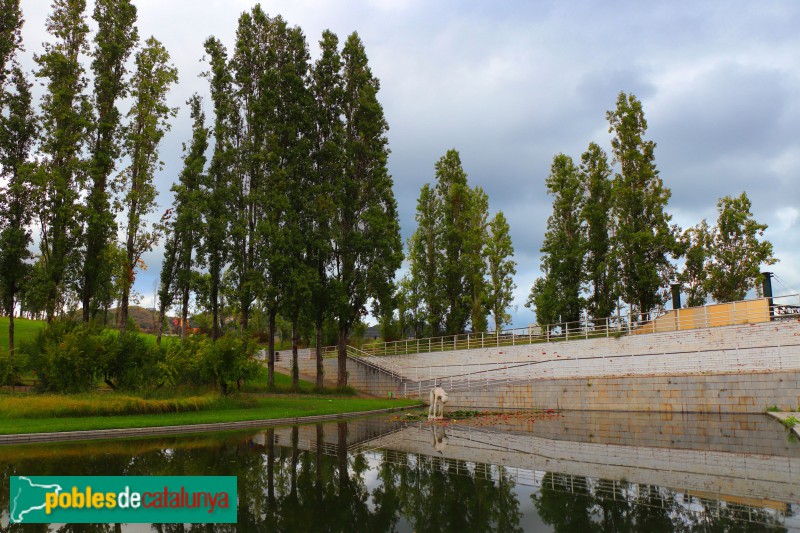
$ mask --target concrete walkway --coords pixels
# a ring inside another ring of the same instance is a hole
[[[796,412],[767,412],[767,416],[768,415],[776,419],[782,423],[785,420],[791,416],[800,421],[800,412],[794,411]],[[800,423],[797,423],[792,429],[793,432],[800,438]]]
[[[418,408],[421,404],[414,406],[391,408],[357,412],[275,419],[267,419],[243,421],[171,426],[113,429],[39,433],[0,435],[0,445],[5,445],[50,442],[109,439],[131,437],[141,437],[211,432],[252,428],[316,423],[357,418],[373,415],[396,412]]]

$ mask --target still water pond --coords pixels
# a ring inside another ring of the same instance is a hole
[[[763,416],[726,416],[569,413],[544,417],[522,414],[432,425],[424,421],[408,422],[391,417],[210,435],[0,448],[0,530],[84,532],[121,531],[196,532],[227,531],[346,532],[619,531],[800,531],[800,448],[777,423]],[[228,525],[9,525],[9,477],[18,475],[238,475],[238,525]]]

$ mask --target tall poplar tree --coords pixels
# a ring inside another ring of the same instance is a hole
[[[212,323],[212,340],[220,337],[219,320],[220,294],[223,272],[230,254],[240,262],[234,261],[234,275],[243,330],[247,328],[250,307],[253,297],[253,236],[255,232],[255,206],[251,198],[255,197],[255,179],[240,172],[237,163],[237,148],[240,137],[239,116],[237,112],[232,75],[227,57],[227,51],[220,41],[211,37],[204,42],[211,69],[208,74],[215,119],[213,128],[214,150],[207,175],[202,188],[202,200],[198,207],[203,216],[201,248],[210,275],[209,300]],[[229,236],[233,242],[232,247],[228,242]],[[242,255],[235,254],[241,249]]]
[[[272,162],[268,158],[267,140],[269,136],[269,124],[276,103],[274,89],[277,70],[272,49],[275,45],[275,21],[264,13],[259,4],[241,15],[237,27],[236,42],[231,61],[238,97],[237,109],[241,110],[241,140],[236,161],[239,170],[233,174],[231,182],[231,211],[239,214],[231,220],[231,265],[244,327],[248,322],[248,309],[254,298],[259,297],[268,316],[268,388],[274,387],[275,348],[276,319],[279,303],[270,265],[274,265],[270,251],[275,243],[278,211],[275,205],[266,205],[270,199],[267,185],[268,165]]]
[[[166,214],[171,218],[165,221],[165,234],[166,234],[164,259],[161,268],[158,292],[158,321],[156,325],[156,343],[160,346],[163,333],[163,328],[166,317],[166,312],[173,304],[177,292],[176,281],[178,274],[178,259],[177,255],[179,244],[178,238],[175,228],[175,223],[171,208]]]
[[[282,36],[286,43],[278,54],[281,76],[275,125],[278,152],[281,163],[276,170],[285,176],[289,204],[285,216],[283,230],[283,253],[290,260],[284,277],[282,314],[291,322],[292,336],[292,388],[299,389],[298,344],[299,340],[299,320],[310,311],[308,303],[311,297],[311,286],[314,280],[314,266],[310,260],[309,248],[316,242],[310,234],[314,226],[315,218],[309,209],[316,191],[312,160],[313,149],[312,136],[314,129],[314,101],[310,86],[310,60],[306,39],[299,27],[287,28]]]
[[[609,124],[609,133],[613,133],[612,146],[614,160],[620,167],[613,180],[613,213],[616,229],[614,240],[615,256],[619,266],[619,284],[622,297],[645,321],[647,314],[663,303],[666,292],[659,289],[665,288],[674,271],[669,257],[679,254],[679,248],[675,234],[677,230],[669,225],[671,217],[665,210],[671,194],[670,190],[664,186],[654,162],[655,143],[644,138],[647,126],[641,102],[632,94],[621,92],[618,97],[616,109],[606,114]]]
[[[553,198],[553,211],[548,220],[546,233],[540,250],[542,254],[541,267],[544,277],[537,280],[532,289],[527,306],[536,308],[538,322],[542,325],[557,322],[579,322],[584,304],[582,296],[582,275],[586,245],[581,216],[585,203],[584,189],[579,170],[569,156],[558,154],[554,158],[546,184],[548,192]]]
[[[442,274],[443,252],[441,248],[441,204],[430,184],[424,184],[418,200],[416,218],[417,228],[408,243],[411,281],[407,286],[415,288],[425,307],[423,320],[428,326],[426,333],[430,336],[436,336],[443,333],[443,320],[447,302],[441,279]]]
[[[128,0],[97,0],[93,17],[99,26],[95,36],[92,67],[94,74],[93,106],[95,111],[94,128],[90,142],[91,153],[88,171],[92,184],[86,200],[83,268],[80,290],[83,321],[88,322],[92,313],[97,311],[100,302],[94,301],[103,284],[108,284],[112,274],[108,248],[116,236],[116,226],[110,202],[109,178],[115,167],[115,162],[121,153],[118,133],[121,115],[117,103],[126,96],[127,88],[124,78],[126,72],[126,63],[138,40],[138,34],[135,24],[137,17],[136,7]]]
[[[13,65],[9,79],[12,90],[6,90],[5,84],[0,85],[0,184],[0,215],[0,307],[9,315],[9,351],[12,358],[15,350],[15,307],[29,277],[30,266],[26,263],[31,255],[28,248],[32,240],[30,227],[33,207],[33,185],[31,181],[34,167],[28,160],[35,139],[36,121],[32,105],[31,87],[19,66]]]
[[[489,224],[489,235],[486,245],[486,259],[488,268],[487,299],[489,308],[493,316],[495,331],[499,333],[504,325],[508,324],[511,318],[508,309],[513,298],[513,291],[516,287],[512,277],[516,274],[516,262],[512,259],[514,255],[514,250],[509,231],[509,225],[502,211],[499,211],[492,219]]]
[[[130,165],[121,176],[127,220],[124,269],[126,276],[123,280],[122,295],[120,300],[119,327],[124,331],[127,327],[128,309],[131,290],[142,254],[150,250],[159,241],[161,230],[157,223],[148,228],[147,216],[153,212],[156,206],[156,190],[153,184],[154,172],[162,167],[158,155],[158,147],[165,132],[170,129],[169,118],[177,114],[177,109],[170,108],[165,101],[170,88],[177,80],[177,69],[171,65],[168,52],[158,40],[151,36],[146,40],[144,48],[136,54],[136,70],[131,83],[132,106],[128,114],[130,122],[125,130],[125,149],[131,161]]]
[[[441,229],[440,233],[442,252],[441,275],[447,306],[444,318],[445,334],[455,334],[464,332],[472,310],[472,296],[468,281],[470,274],[464,267],[469,264],[465,244],[467,233],[471,228],[472,203],[471,190],[467,184],[467,176],[461,164],[460,156],[456,150],[449,150],[435,165],[437,182],[435,189],[441,205]]]
[[[333,227],[332,309],[338,330],[338,385],[347,385],[346,360],[346,343],[349,333],[365,312],[365,306],[369,298],[386,292],[385,287],[392,284],[395,272],[402,262],[402,251],[396,202],[392,190],[392,179],[387,170],[388,144],[386,134],[388,127],[377,94],[381,86],[370,70],[363,44],[357,33],[352,33],[343,46],[343,114],[345,118],[345,147],[344,171],[338,178],[332,194],[337,210]]]
[[[314,168],[312,175],[314,181],[309,190],[310,200],[306,207],[312,216],[308,236],[309,242],[307,260],[313,272],[311,284],[310,313],[315,328],[316,364],[316,386],[320,389],[323,385],[324,369],[322,356],[323,328],[331,297],[329,275],[332,259],[331,235],[335,209],[331,195],[344,167],[344,125],[342,119],[343,90],[342,81],[342,60],[338,48],[338,38],[333,32],[325,30],[320,41],[321,53],[312,70],[312,88],[315,101],[315,130],[312,137],[316,143],[313,148]]]
[[[36,76],[46,81],[46,90],[41,102],[42,134],[40,145],[43,161],[36,178],[37,182],[40,226],[40,245],[43,261],[46,297],[45,309],[48,322],[53,319],[61,301],[66,271],[75,260],[75,252],[80,235],[78,202],[85,179],[86,165],[81,156],[86,144],[92,107],[84,91],[87,84],[81,57],[88,52],[87,38],[88,28],[84,18],[85,0],[54,0],[52,13],[47,20],[47,29],[56,41],[44,44],[45,52],[33,57],[39,66]]]
[[[30,268],[26,261],[30,256],[28,249],[31,239],[30,225],[33,196],[31,179],[32,167],[27,161],[36,135],[36,120],[32,107],[30,85],[21,69],[16,63],[16,53],[22,48],[21,31],[23,20],[19,0],[1,0],[0,6],[0,111],[0,311],[4,310],[9,315],[9,354],[13,359],[15,347],[15,309],[19,295],[25,287]]]
[[[181,337],[185,338],[187,330],[189,301],[194,277],[196,255],[198,251],[201,234],[203,208],[202,187],[205,180],[206,151],[208,147],[208,130],[205,125],[205,115],[202,109],[202,98],[196,94],[186,102],[190,108],[190,116],[193,122],[191,143],[188,147],[184,146],[184,166],[179,178],[179,182],[172,187],[175,197],[174,210],[175,220],[171,227],[174,234],[168,237],[170,246],[166,247],[165,268],[173,261],[175,266],[175,287],[180,299],[181,309]],[[165,289],[169,287],[169,278],[161,277]],[[170,254],[174,254],[174,259],[170,259]]]
[[[591,143],[581,158],[581,176],[586,197],[581,216],[585,225],[586,239],[584,270],[584,280],[589,286],[591,293],[587,299],[587,308],[590,315],[596,320],[607,318],[612,314],[615,308],[616,293],[615,289],[616,269],[611,242],[613,230],[611,214],[612,202],[612,184],[610,179],[611,169],[604,151],[595,143]]]

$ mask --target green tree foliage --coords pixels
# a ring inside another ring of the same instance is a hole
[[[34,166],[28,161],[36,133],[36,120],[31,104],[32,99],[29,85],[20,67],[13,65],[8,80],[11,90],[0,84],[0,185],[0,253],[0,309],[9,315],[9,356],[12,362],[15,350],[14,331],[14,318],[16,305],[29,280],[30,266],[27,262],[31,255],[28,249],[32,241],[30,227],[32,217],[34,194],[32,180]]]
[[[23,19],[20,4],[20,0],[0,0],[0,87],[4,87],[7,78],[12,69],[9,68],[14,60],[17,50],[21,48],[22,44],[21,30],[23,23]]]
[[[210,70],[208,74],[215,117],[213,129],[214,149],[208,172],[202,188],[200,211],[203,215],[202,238],[199,242],[200,251],[210,275],[209,309],[212,320],[212,339],[219,337],[220,291],[224,268],[230,256],[233,260],[232,278],[238,306],[241,312],[243,329],[247,328],[250,308],[254,292],[254,239],[256,220],[258,181],[251,173],[242,172],[237,160],[237,149],[242,140],[240,121],[233,86],[233,75],[225,47],[216,39],[210,38],[205,41],[205,48],[209,58]]]
[[[170,64],[169,54],[159,41],[152,37],[146,40],[144,48],[136,54],[136,70],[131,83],[132,107],[128,114],[130,122],[125,129],[124,147],[132,163],[121,176],[127,222],[125,248],[126,254],[124,267],[127,275],[123,280],[122,294],[120,300],[119,325],[121,330],[126,330],[130,292],[142,255],[153,247],[158,241],[161,231],[158,223],[148,227],[147,218],[156,208],[156,190],[153,184],[154,171],[162,166],[158,156],[158,146],[164,134],[170,127],[168,120],[178,112],[166,105],[166,97],[171,85],[177,82],[177,69]]]
[[[162,269],[162,287],[164,291],[165,303],[169,298],[170,279],[174,278],[175,290],[180,299],[181,309],[181,337],[185,339],[188,320],[188,310],[195,269],[194,255],[197,250],[203,224],[202,215],[204,207],[201,188],[206,178],[204,173],[206,161],[206,151],[208,147],[208,130],[205,126],[205,115],[202,109],[202,100],[196,93],[187,102],[193,122],[191,143],[188,147],[184,146],[184,166],[179,177],[179,182],[172,187],[175,197],[174,208],[175,220],[171,227],[173,234],[168,237],[168,243],[165,249],[165,263]],[[174,269],[174,277],[170,271],[171,265]]]
[[[277,104],[277,84],[281,73],[276,61],[279,33],[285,29],[285,23],[280,17],[270,18],[258,5],[240,16],[236,36],[236,43],[231,62],[238,97],[235,109],[241,109],[241,137],[236,163],[238,169],[231,178],[231,192],[232,212],[243,214],[231,220],[231,258],[234,286],[238,296],[243,324],[248,325],[250,304],[257,296],[268,311],[268,387],[274,387],[274,342],[276,319],[280,304],[280,277],[286,265],[280,252],[279,229],[286,207],[284,190],[271,187],[271,169],[278,155],[270,151],[272,135],[271,126]],[[224,82],[224,73],[220,72],[216,77]],[[220,87],[221,98],[227,91]]]
[[[489,224],[489,237],[486,244],[486,254],[488,270],[487,298],[488,304],[494,319],[495,331],[499,332],[505,324],[510,323],[510,315],[508,309],[513,298],[513,290],[517,287],[512,278],[516,273],[516,262],[512,259],[514,255],[514,250],[509,231],[509,226],[502,211],[499,211]]]
[[[553,160],[550,174],[546,180],[548,193],[553,197],[553,212],[549,218],[544,240],[540,250],[542,254],[541,267],[544,277],[537,280],[533,286],[526,306],[536,308],[537,322],[542,325],[558,322],[579,322],[585,299],[581,296],[586,245],[586,239],[582,224],[582,214],[586,200],[583,180],[571,157],[559,153]]]
[[[281,312],[292,323],[292,383],[294,389],[299,390],[298,356],[299,322],[306,312],[315,275],[315,266],[312,255],[307,252],[318,241],[310,235],[318,219],[309,208],[313,203],[314,194],[319,192],[313,171],[312,146],[312,135],[315,128],[313,94],[310,88],[310,59],[305,38],[301,30],[295,27],[285,29],[282,36],[286,44],[278,58],[281,74],[281,81],[278,85],[278,108],[273,125],[276,143],[274,150],[278,164],[271,172],[271,177],[280,177],[283,183],[277,189],[284,189],[289,208],[284,212],[281,241],[283,254],[288,262],[281,278],[282,303]]]
[[[685,261],[684,268],[678,276],[678,280],[687,294],[687,307],[704,306],[709,292],[708,273],[712,250],[712,232],[709,228],[704,218],[698,225],[685,231],[681,238],[681,244],[685,252]]]
[[[338,177],[344,170],[344,124],[342,118],[343,93],[342,60],[338,48],[338,37],[330,31],[325,30],[319,43],[321,52],[312,70],[312,89],[315,102],[314,110],[315,126],[313,154],[314,158],[313,183],[309,192],[311,200],[305,208],[310,210],[311,223],[308,232],[309,245],[307,258],[313,272],[311,284],[310,312],[315,328],[316,362],[316,386],[322,388],[324,372],[322,356],[323,328],[331,297],[330,290],[329,267],[332,261],[331,236],[335,210],[331,195]]]
[[[84,92],[87,84],[81,59],[88,51],[87,39],[88,27],[84,19],[85,0],[54,0],[52,13],[47,20],[47,29],[56,42],[46,43],[44,54],[33,57],[39,66],[36,76],[46,81],[45,93],[41,101],[42,135],[39,146],[44,159],[37,175],[37,201],[40,207],[40,245],[45,275],[46,309],[47,318],[50,322],[63,301],[64,282],[69,269],[75,262],[75,252],[80,234],[78,201],[81,188],[85,180],[86,165],[81,156],[86,144],[92,106]]]
[[[713,258],[709,267],[708,278],[709,292],[716,301],[723,302],[743,300],[748,290],[755,288],[761,279],[760,270],[762,265],[770,265],[778,262],[773,256],[772,244],[765,240],[759,240],[768,226],[754,220],[750,209],[752,204],[744,191],[739,197],[725,196],[718,201],[718,218],[716,227],[711,238],[711,247]]]
[[[636,312],[646,315],[662,304],[665,298],[665,291],[660,291],[672,277],[674,269],[670,261],[670,256],[678,254],[679,248],[675,235],[677,230],[668,224],[672,217],[665,211],[671,192],[663,184],[655,165],[654,156],[655,142],[643,139],[647,128],[642,104],[633,94],[627,95],[623,91],[618,96],[616,110],[607,112],[609,132],[613,133],[612,148],[615,162],[619,165],[619,172],[615,174],[612,192],[614,198],[612,212],[616,227],[614,242],[616,260],[619,266],[619,284],[622,297]]]
[[[585,226],[586,242],[584,268],[584,279],[591,291],[587,301],[587,310],[594,319],[601,319],[609,317],[614,312],[616,296],[615,286],[617,266],[613,258],[611,238],[613,230],[611,215],[612,203],[612,184],[609,178],[611,171],[605,152],[595,143],[591,143],[581,158],[581,176],[586,197],[581,216]]]
[[[164,258],[160,275],[158,291],[157,295],[159,312],[156,332],[157,338],[157,343],[160,347],[163,332],[163,328],[166,317],[167,310],[172,307],[174,301],[177,293],[178,261],[177,253],[179,244],[177,234],[175,230],[175,222],[173,218],[173,209],[168,209],[167,214],[168,218],[165,222],[165,249]]]
[[[356,32],[347,38],[343,48],[343,100],[342,109],[345,122],[344,153],[344,172],[337,176],[332,192],[336,209],[332,232],[333,254],[331,288],[331,308],[338,325],[338,384],[343,386],[347,384],[346,363],[346,338],[364,312],[368,299],[387,293],[395,272],[402,262],[402,251],[396,202],[392,190],[392,179],[387,170],[388,151],[386,133],[388,126],[377,98],[380,83],[372,74],[362,42]]]
[[[444,329],[446,334],[464,333],[468,320],[473,319],[473,332],[485,325],[485,306],[480,305],[486,291],[483,283],[484,265],[482,254],[486,236],[486,196],[480,188],[470,188],[457,151],[451,149],[435,164],[437,181],[435,191],[439,204],[440,228],[439,232],[442,262],[439,269],[447,308],[444,315]]]
[[[441,242],[440,202],[430,184],[425,184],[421,190],[416,212],[417,229],[409,240],[408,246],[411,277],[406,290],[413,290],[406,299],[416,300],[418,305],[424,303],[424,311],[421,321],[428,324],[426,333],[431,336],[442,334],[444,313],[447,306],[443,286],[440,281],[443,252]]]
[[[457,150],[449,150],[436,164],[436,185],[423,185],[418,202],[416,219],[419,225],[409,242],[409,257],[413,282],[425,307],[425,317],[430,335],[464,333],[469,323],[473,331],[486,331],[486,317],[489,310],[488,289],[485,277],[487,272],[486,247],[488,236],[488,198],[480,187],[470,188]]]
[[[83,217],[85,226],[83,267],[80,285],[83,321],[88,322],[91,314],[96,313],[100,302],[95,301],[98,292],[111,276],[111,270],[107,255],[107,249],[116,236],[116,226],[110,200],[109,177],[121,152],[118,133],[121,115],[117,103],[128,94],[125,79],[126,63],[138,40],[138,34],[135,24],[137,17],[136,7],[129,0],[98,0],[95,5],[94,18],[99,28],[95,35],[92,67],[94,74],[94,128],[90,142],[91,153],[88,170],[92,183],[87,198]]]

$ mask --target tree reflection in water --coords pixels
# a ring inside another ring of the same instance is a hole
[[[317,425],[302,444],[299,429],[279,430],[284,437],[289,432],[289,446],[276,445],[276,429],[267,429],[260,440],[237,434],[102,443],[0,448],[2,475],[0,490],[0,514],[9,512],[9,476],[20,475],[232,475],[238,476],[238,524],[154,524],[151,529],[159,533],[294,531],[346,532],[411,530],[421,533],[464,532],[522,532],[520,500],[514,477],[503,467],[447,459],[434,449],[431,457],[395,451],[348,452],[348,423],[342,422],[334,425]],[[548,472],[531,498],[541,520],[560,532],[607,531],[684,531],[691,532],[740,531],[785,531],[766,524],[775,523],[775,514],[765,510],[692,498],[662,487],[592,479]],[[124,532],[124,525],[62,525],[57,532]],[[8,532],[48,532],[46,525],[10,525]]]
[[[543,477],[539,494],[531,496],[541,519],[558,533],[589,532],[688,532],[786,532],[785,527],[769,524],[775,520],[766,510],[727,504],[694,498],[691,505],[682,504],[686,495],[666,488],[643,484],[637,485],[619,481],[591,480],[584,477],[547,472]]]

